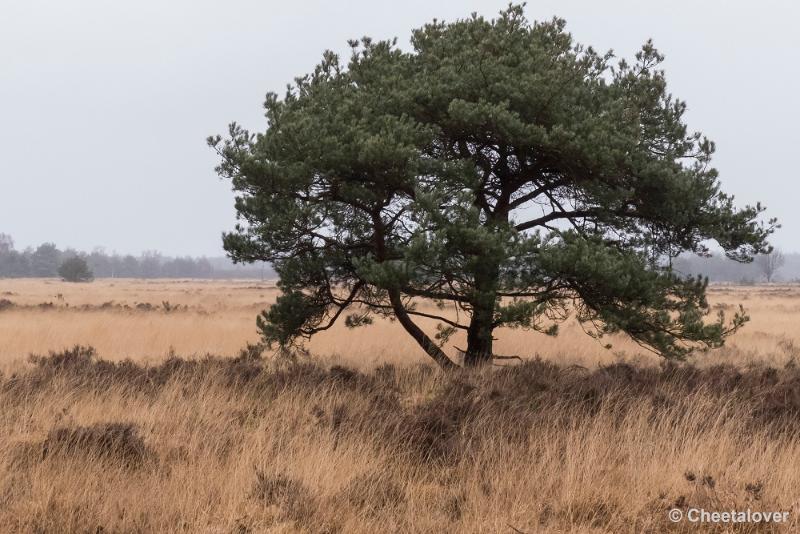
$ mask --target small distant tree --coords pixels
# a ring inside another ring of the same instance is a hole
[[[756,263],[765,277],[767,282],[769,283],[773,282],[777,273],[785,263],[785,255],[778,249],[771,250],[771,252],[757,256]]]
[[[74,256],[65,260],[60,266],[57,273],[66,281],[71,282],[89,282],[93,280],[94,276],[87,263],[84,259],[78,256]]]

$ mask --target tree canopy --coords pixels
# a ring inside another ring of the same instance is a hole
[[[341,320],[354,327],[369,323],[373,315],[392,317],[443,367],[453,366],[443,347],[453,333],[466,332],[465,364],[491,361],[494,329],[502,326],[556,333],[558,324],[573,314],[593,336],[623,331],[639,343],[667,357],[681,358],[697,347],[717,347],[748,319],[744,312],[709,318],[705,279],[677,275],[670,260],[686,250],[706,256],[713,241],[730,257],[742,262],[769,250],[767,239],[777,223],[761,220],[761,205],[739,207],[720,188],[717,171],[709,165],[715,145],[700,133],[690,132],[683,119],[687,104],[669,94],[659,52],[648,41],[629,63],[575,43],[562,20],[529,23],[521,6],[512,5],[491,21],[477,15],[451,23],[436,21],[414,31],[409,52],[398,48],[395,41],[352,40],[349,62],[328,51],[314,71],[295,80],[282,98],[270,92],[265,101],[267,129],[255,135],[232,123],[228,137],[208,138],[222,157],[217,172],[232,181],[239,222],[222,240],[234,261],[270,260],[279,274],[282,296],[257,319],[266,341],[286,346],[309,337]],[[437,321],[436,332],[423,330],[420,319]]]

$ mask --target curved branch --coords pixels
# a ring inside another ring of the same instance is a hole
[[[403,305],[399,289],[390,289],[388,292],[394,313],[400,323],[409,334],[427,354],[433,358],[442,369],[447,370],[458,368],[458,366],[431,340],[429,336],[422,331],[411,319],[408,312]]]

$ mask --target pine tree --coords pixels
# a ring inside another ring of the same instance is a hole
[[[742,262],[768,250],[767,240],[777,223],[761,220],[761,205],[738,207],[720,188],[717,172],[709,165],[715,145],[699,133],[690,133],[682,119],[687,105],[668,93],[661,56],[649,41],[629,64],[575,43],[561,20],[529,24],[520,6],[511,6],[492,21],[476,16],[451,23],[433,22],[413,32],[412,52],[399,51],[395,42],[353,41],[349,63],[328,51],[313,72],[297,79],[282,99],[270,93],[266,100],[267,131],[255,135],[232,123],[228,139],[208,138],[222,157],[218,172],[232,181],[240,223],[222,241],[235,262],[271,261],[280,277],[281,297],[257,319],[266,342],[287,346],[302,341],[343,318],[348,326],[368,325],[373,315],[393,317],[443,368],[455,365],[442,348],[454,332],[466,332],[465,364],[476,365],[492,361],[494,329],[503,325],[556,334],[558,324],[572,314],[595,336],[621,331],[665,357],[681,358],[697,347],[716,347],[748,320],[744,311],[708,320],[707,280],[679,276],[670,267],[672,259],[685,250],[706,256],[708,241],[717,242],[729,257]],[[420,317],[439,321],[435,334],[419,327]]]

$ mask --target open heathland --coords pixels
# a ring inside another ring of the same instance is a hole
[[[277,294],[271,283],[102,281],[78,285],[50,281],[4,281],[0,291],[0,354],[3,362],[0,380],[0,524],[9,532],[616,532],[795,532],[800,526],[800,369],[793,325],[800,309],[800,287],[714,287],[710,296],[718,308],[744,302],[753,320],[722,349],[695,357],[689,364],[666,364],[622,339],[614,339],[610,350],[569,324],[556,339],[520,331],[500,331],[499,347],[526,360],[488,369],[443,373],[415,352],[396,325],[388,322],[357,330],[337,329],[311,342],[312,356],[293,361],[239,350],[256,339],[253,316]],[[667,520],[669,509],[789,511],[789,524],[694,524]]]

